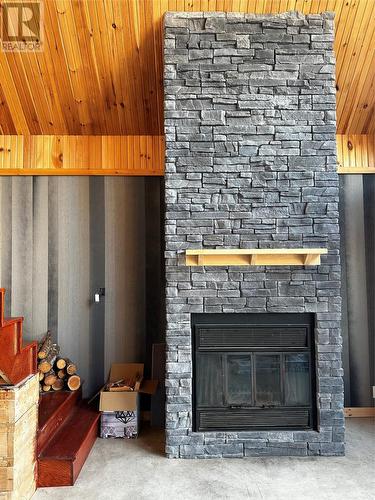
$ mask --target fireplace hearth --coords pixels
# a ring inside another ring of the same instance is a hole
[[[315,424],[315,392],[314,345],[313,341],[314,319],[312,314],[192,314],[193,373],[193,385],[194,431],[223,431],[313,429]]]

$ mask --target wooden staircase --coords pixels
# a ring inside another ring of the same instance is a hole
[[[23,343],[22,333],[23,331],[23,317],[11,318],[4,318],[5,292],[5,288],[0,288],[0,376],[6,384],[16,385],[32,374],[37,372],[37,342]]]
[[[82,401],[82,394],[81,389],[74,392],[61,391],[42,395],[39,402],[39,420],[37,442],[38,470],[37,487],[53,486],[68,486],[73,485],[96,439],[98,432],[100,413],[92,409]],[[37,342],[24,344],[22,339],[23,317],[4,318],[4,309],[5,289],[0,288],[0,383],[16,385],[31,375],[37,373]]]
[[[48,393],[41,396],[39,407],[39,427],[37,440],[38,452],[38,478],[37,487],[62,486],[70,486],[74,484],[98,435],[100,413],[92,409],[81,400],[81,389],[74,392],[62,392]]]

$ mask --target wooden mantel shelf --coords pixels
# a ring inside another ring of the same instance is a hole
[[[248,265],[267,266],[278,266],[285,265],[292,266],[296,265],[300,266],[315,265],[320,265],[320,256],[327,253],[327,249],[323,248],[308,248],[304,249],[300,248],[286,249],[192,249],[186,250],[186,258],[185,262],[187,266],[244,266]]]

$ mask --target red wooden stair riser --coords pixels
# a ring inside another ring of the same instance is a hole
[[[32,342],[23,346],[22,332],[23,318],[4,318],[5,294],[5,289],[0,288],[0,376],[4,378],[6,382],[16,385],[29,376],[37,372],[37,342]]]

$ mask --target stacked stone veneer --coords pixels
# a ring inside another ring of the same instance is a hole
[[[268,16],[216,13],[168,13],[165,17],[165,112],[166,158],[165,192],[166,200],[166,286],[167,305],[166,452],[169,457],[237,457],[259,455],[336,455],[344,453],[343,386],[341,362],[339,229],[338,220],[338,177],[336,172],[334,58],[332,49],[334,33],[332,14],[304,16],[294,13]],[[238,432],[192,432],[192,378],[191,313],[235,312],[316,312],[315,342],[316,346],[318,431]],[[306,247],[327,247],[329,251],[319,267],[185,267],[183,253],[188,248],[250,248]]]

